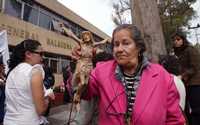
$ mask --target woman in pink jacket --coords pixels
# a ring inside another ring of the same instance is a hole
[[[145,45],[139,30],[135,26],[128,24],[124,24],[117,27],[114,31],[112,36],[112,40],[114,60],[104,62],[97,64],[96,68],[91,71],[89,83],[85,95],[84,99],[90,99],[95,96],[99,96],[98,108],[99,106],[99,115],[98,124],[101,125],[184,125],[185,121],[181,111],[179,107],[179,96],[173,80],[173,77],[159,65],[150,63],[143,55],[143,52],[146,50]],[[74,55],[78,56],[78,51],[74,51]]]

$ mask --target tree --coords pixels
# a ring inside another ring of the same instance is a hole
[[[190,20],[195,16],[195,12],[192,7],[191,5],[197,1],[195,0],[165,0],[159,4],[159,6],[160,16],[164,33],[166,44],[168,51],[170,49],[172,45],[171,38],[171,34],[172,34],[178,30],[179,31],[185,32],[187,35],[187,31],[186,31],[182,28],[187,27],[189,27],[189,20]]]
[[[166,50],[162,28],[161,22],[160,19],[159,12],[157,4],[155,0],[151,1],[151,0],[132,0],[130,1],[134,4],[131,4],[132,11],[133,23],[142,31],[143,37],[147,47],[146,55],[153,61],[156,62],[158,62],[159,58],[160,55],[164,55],[166,54]]]
[[[157,0],[160,1],[156,3],[158,3],[159,13],[163,30],[165,40],[165,44],[168,51],[171,49],[172,44],[171,39],[171,35],[178,30],[183,30],[183,27],[188,27],[189,25],[189,20],[190,20],[195,16],[195,12],[192,7],[191,5],[195,3],[197,1],[195,0]],[[115,10],[113,18],[113,21],[118,25],[123,23],[127,23],[125,19],[123,19],[123,15],[121,18],[121,15],[129,10],[130,10],[130,1],[126,0],[119,0],[119,2],[114,3],[113,6],[114,10]],[[131,13],[129,13],[129,16],[131,16]],[[139,0],[142,2],[144,1]],[[145,10],[145,8],[142,9]]]
[[[131,14],[130,1],[128,0],[113,0],[113,4],[114,12],[112,16],[113,20],[116,25],[118,25],[126,23],[130,24],[131,23],[131,19],[130,12]]]

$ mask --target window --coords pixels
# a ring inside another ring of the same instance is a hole
[[[65,67],[70,64],[70,59],[67,58],[69,57],[62,56],[56,55],[58,54],[45,53],[45,56],[43,57],[43,61],[51,68],[53,73],[58,73],[58,74],[62,73],[62,68]]]
[[[61,63],[58,68],[59,73],[62,73],[62,69],[68,65],[70,65],[70,61],[66,59],[61,59],[61,62],[59,63]]]
[[[80,39],[81,34],[83,30],[79,27],[77,27],[77,35]]]
[[[94,34],[93,35],[95,42],[98,42],[102,40],[101,38]]]
[[[39,26],[44,27],[42,28],[50,29],[50,27],[52,19],[50,16],[42,12],[40,12],[39,19]]]
[[[70,28],[75,35],[78,36],[77,29],[77,25],[73,23],[70,24],[71,27]]]
[[[24,7],[24,11],[23,20],[24,20],[36,25],[38,24],[38,13],[39,15],[38,9],[34,8],[33,7],[26,4]]]
[[[22,18],[21,17],[22,3],[18,2],[15,0],[5,0],[5,12],[4,10],[5,13],[13,16],[18,18]]]
[[[51,27],[53,31],[60,33],[62,33],[62,29],[59,24],[59,21],[53,20],[52,21],[51,25],[52,23]]]
[[[3,4],[3,0],[0,0],[0,13],[2,10],[3,6],[2,2]]]
[[[53,73],[57,73],[57,69],[58,61],[56,60],[50,59],[50,66],[52,69]]]

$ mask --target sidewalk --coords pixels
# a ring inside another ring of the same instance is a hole
[[[67,104],[58,106],[51,108],[50,113],[50,117],[49,115],[48,119],[50,123],[49,125],[63,125],[67,123],[65,122],[67,122],[69,118],[69,114],[71,105],[71,103],[69,103]]]

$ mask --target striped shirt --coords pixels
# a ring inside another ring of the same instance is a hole
[[[127,108],[127,112],[130,116],[131,115],[135,102],[136,95],[136,91],[139,85],[140,76],[138,75],[134,76],[136,75],[130,75],[132,76],[124,74],[125,90],[126,88],[128,103]]]
[[[115,70],[115,74],[117,79],[120,80],[125,88],[125,89],[127,96],[128,103],[127,106],[127,111],[125,115],[126,118],[130,117],[132,114],[135,102],[137,89],[139,87],[141,75],[144,68],[145,69],[149,63],[149,62],[146,57],[143,57],[141,64],[140,62],[137,68],[135,73],[132,75],[131,76],[129,75],[124,74],[123,71],[120,66],[117,66]]]

